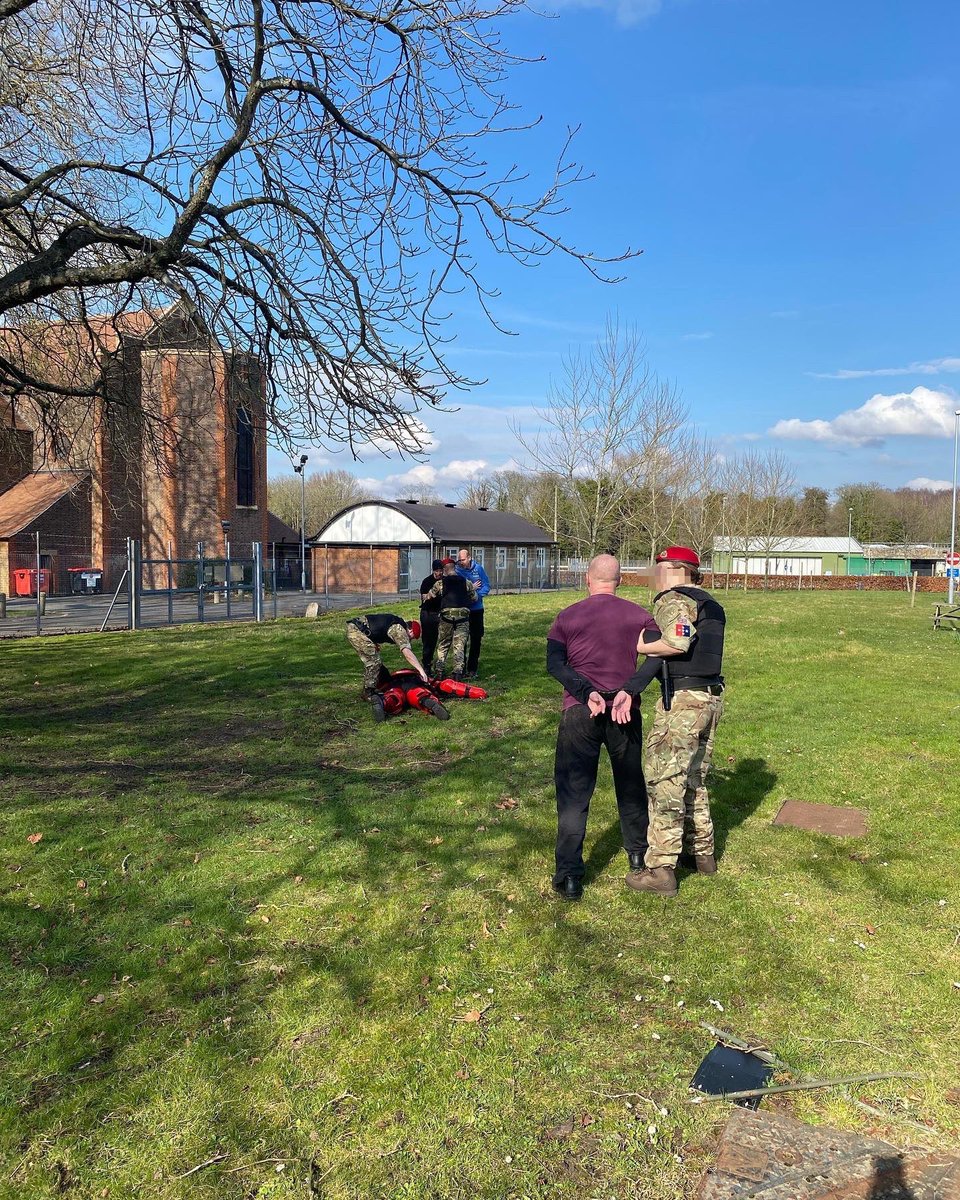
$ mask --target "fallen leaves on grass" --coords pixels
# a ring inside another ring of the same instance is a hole
[[[463,1023],[476,1024],[480,1023],[491,1005],[487,1004],[481,1009],[471,1009],[464,1013],[453,1017],[452,1020]]]
[[[31,844],[34,845],[38,844],[43,838],[43,833],[33,833],[28,835],[26,840]]]
[[[515,809],[519,806],[519,801],[512,797],[506,797],[494,806],[499,810],[503,811]]]

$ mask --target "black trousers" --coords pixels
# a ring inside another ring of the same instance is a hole
[[[648,800],[642,765],[642,740],[640,708],[636,705],[631,721],[625,725],[615,724],[607,713],[592,719],[586,706],[578,704],[564,711],[558,731],[555,762],[555,777],[558,819],[555,881],[559,883],[567,874],[581,879],[584,873],[583,846],[590,803],[596,784],[601,748],[606,746],[612,769],[624,847],[627,852],[644,852],[647,846]]]
[[[426,671],[430,672],[437,644],[439,633],[439,612],[421,612],[420,617],[422,645],[422,663]]]
[[[465,670],[469,673],[475,673],[478,668],[480,654],[481,642],[484,635],[484,609],[469,611],[469,642],[468,653]]]

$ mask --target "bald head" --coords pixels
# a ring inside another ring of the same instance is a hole
[[[621,576],[619,560],[611,554],[601,554],[592,559],[587,569],[587,585],[590,593],[614,593],[619,585]]]

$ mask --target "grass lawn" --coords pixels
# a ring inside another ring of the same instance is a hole
[[[852,1093],[891,1114],[871,1120],[840,1090],[794,1093],[766,1103],[804,1119],[925,1141],[897,1116],[930,1126],[929,1145],[948,1145],[960,1135],[960,889],[957,884],[960,637],[930,629],[929,604],[894,593],[728,595],[727,713],[719,732],[712,789],[722,857],[716,878],[684,877],[675,902],[628,892],[608,768],[604,762],[588,835],[588,886],[582,905],[565,905],[549,892],[554,831],[552,757],[560,691],[543,669],[546,627],[571,594],[492,599],[483,651],[487,703],[454,703],[449,723],[416,712],[376,727],[359,698],[359,665],[343,636],[342,619],[7,642],[0,646],[1,883],[2,887],[0,1195],[20,1197],[610,1197],[666,1200],[691,1195],[725,1113],[724,1104],[689,1105],[686,1084],[711,1043],[701,1019],[767,1044],[798,1070],[817,1077],[899,1070],[918,1077],[863,1085]],[[870,836],[850,842],[770,826],[779,803],[790,797],[866,808]]]

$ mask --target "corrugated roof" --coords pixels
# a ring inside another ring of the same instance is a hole
[[[71,471],[34,472],[0,495],[0,538],[10,538],[26,528],[56,503],[67,495],[88,478],[88,473]]]
[[[418,525],[428,537],[432,535],[434,541],[453,543],[520,544],[553,545],[553,537],[534,524],[515,514],[501,511],[463,508],[452,505],[431,505],[407,501],[373,500],[349,506],[333,517],[316,536],[318,540],[322,538],[325,530],[344,514],[352,509],[376,506],[393,509]]]
[[[752,555],[772,553],[779,555],[808,553],[813,554],[834,553],[842,555],[849,553],[862,554],[864,549],[856,538],[840,537],[787,537],[771,539],[750,538],[746,540],[746,553]],[[716,538],[713,544],[714,552],[727,552],[730,548],[731,538]],[[733,539],[733,553],[742,555],[744,551],[744,539]]]

